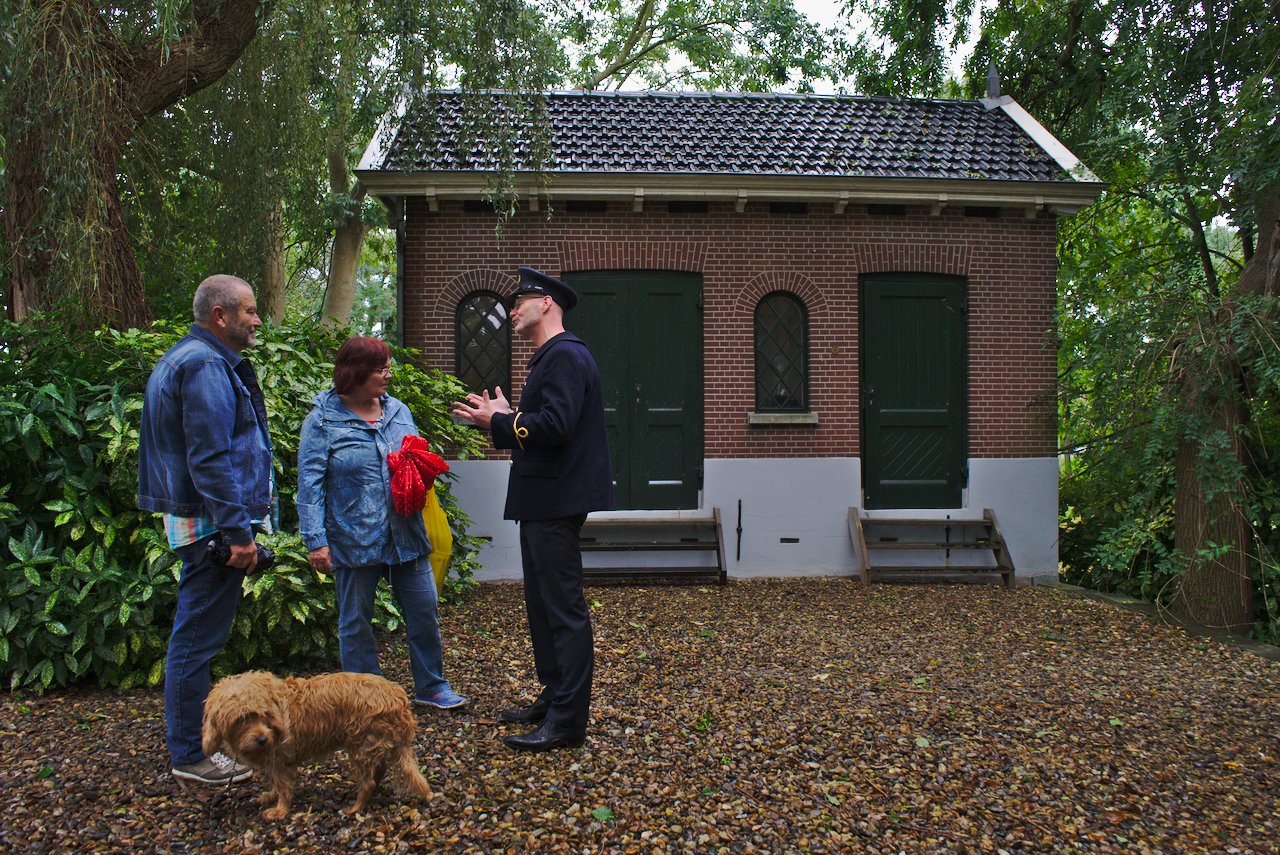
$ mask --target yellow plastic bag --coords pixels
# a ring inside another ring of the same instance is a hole
[[[453,541],[448,519],[441,507],[434,488],[427,491],[423,515],[427,534],[433,549],[429,557],[435,580],[437,592],[441,592],[452,551]]]

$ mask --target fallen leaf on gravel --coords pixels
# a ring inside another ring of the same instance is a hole
[[[228,788],[178,788],[165,763],[163,697],[159,689],[59,691],[43,696],[0,694],[0,850],[7,852],[501,852],[871,852],[1006,851],[1269,852],[1280,837],[1280,666],[1229,646],[1208,643],[1129,612],[1047,589],[965,585],[857,585],[849,580],[791,579],[695,588],[591,588],[597,652],[590,735],[584,748],[532,756],[509,751],[498,739],[527,727],[496,722],[496,711],[537,697],[520,586],[482,585],[464,605],[442,611],[447,677],[472,703],[463,712],[421,711],[417,755],[436,796],[417,803],[383,789],[357,818],[343,814],[355,787],[341,756],[301,771],[292,817],[278,824],[261,819],[256,779]],[[411,687],[403,633],[381,638],[381,666],[389,678]]]

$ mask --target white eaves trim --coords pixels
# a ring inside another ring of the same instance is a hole
[[[827,176],[781,176],[553,173],[544,184],[527,175],[517,176],[514,189],[521,198],[532,201],[541,196],[562,200],[583,199],[628,202],[632,205],[675,200],[736,203],[740,212],[748,202],[799,201],[828,205],[838,214],[851,204],[900,204],[929,206],[935,215],[947,207],[968,205],[1024,208],[1029,217],[1046,208],[1056,214],[1071,214],[1094,202],[1103,185],[1081,181],[1030,182],[941,179],[892,179],[838,178]],[[489,187],[486,173],[404,173],[373,170],[357,172],[358,180],[372,196],[425,197],[433,211],[441,200],[481,199]]]
[[[386,112],[379,121],[376,131],[366,148],[356,170],[374,170],[379,168],[384,161],[388,150],[400,123],[407,111],[409,100],[409,93],[406,86],[398,97],[393,109]]]
[[[995,98],[982,99],[982,104],[989,110],[999,107],[1026,133],[1070,175],[1077,181],[1092,182],[1100,182],[1099,178],[1093,173],[1062,143],[1009,95],[1002,95]]]

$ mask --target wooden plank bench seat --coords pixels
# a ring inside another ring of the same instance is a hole
[[[865,516],[856,508],[849,508],[849,533],[859,560],[859,581],[864,586],[877,576],[906,575],[950,575],[999,574],[1007,588],[1013,588],[1015,570],[993,510],[985,509],[981,518],[940,518]],[[901,550],[939,553],[939,561],[928,563],[922,561],[896,565],[872,562],[872,552]],[[953,550],[968,552],[989,552],[995,562],[991,565],[951,564],[950,555]],[[944,529],[941,540],[934,532],[922,531],[919,538],[901,529]],[[881,531],[893,532],[884,534],[874,534]]]
[[[592,562],[584,562],[584,581],[594,584],[725,584],[727,580],[722,528],[719,508],[713,508],[710,516],[670,516],[654,515],[588,518],[580,533],[579,544],[584,555],[600,556],[593,563],[605,562],[603,566],[592,566]],[[696,554],[712,553],[715,562],[692,567]]]

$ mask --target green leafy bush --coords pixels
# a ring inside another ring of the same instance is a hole
[[[175,603],[178,566],[157,516],[135,509],[138,428],[145,382],[156,359],[186,331],[187,324],[158,324],[146,331],[65,333],[38,321],[0,326],[7,357],[0,365],[0,678],[7,686],[42,689],[85,681],[123,687],[160,682]],[[303,324],[267,329],[251,355],[262,380],[276,452],[276,478],[281,500],[281,531],[264,539],[280,556],[275,568],[246,580],[244,595],[226,652],[214,665],[220,674],[258,666],[278,671],[313,669],[336,663],[336,612],[332,580],[311,570],[296,530],[296,455],[299,430],[315,394],[331,386],[332,357],[344,334],[321,326]],[[453,377],[414,365],[414,352],[396,349],[397,371],[393,392],[409,404],[425,437],[454,456],[469,456],[479,451],[477,433],[453,424],[444,405],[463,391]],[[455,545],[443,601],[455,600],[472,584],[479,542],[466,534],[468,522],[443,478],[437,491],[454,530]],[[376,622],[394,630],[402,619],[383,586]]]
[[[1254,638],[1269,642],[1280,642],[1280,456],[1273,450],[1280,446],[1280,350],[1262,345],[1253,348],[1259,355],[1249,366],[1251,383],[1239,385],[1249,417],[1237,428],[1245,451],[1242,461],[1232,451],[1231,438],[1214,422],[1207,406],[1194,413],[1163,397],[1165,386],[1128,390],[1117,376],[1130,369],[1107,350],[1115,342],[1089,341],[1089,347],[1077,346],[1077,362],[1062,373],[1089,390],[1063,384],[1060,422],[1072,451],[1063,464],[1059,486],[1061,578],[1065,581],[1101,591],[1125,593],[1171,607],[1191,561],[1208,562],[1225,553],[1231,546],[1211,543],[1191,555],[1175,548],[1175,455],[1181,438],[1194,438],[1198,448],[1196,472],[1207,493],[1230,496],[1249,527],[1249,541],[1242,545],[1249,556],[1254,585]],[[1229,334],[1237,339],[1256,334],[1257,324],[1242,323]],[[1180,356],[1185,362],[1197,353],[1188,346]],[[1247,320],[1264,315],[1261,311],[1240,313]],[[1084,369],[1086,351],[1093,362]],[[1087,437],[1087,444],[1069,441]]]

